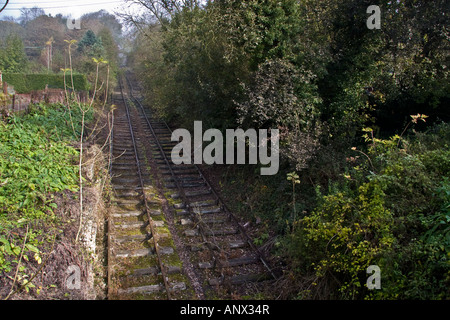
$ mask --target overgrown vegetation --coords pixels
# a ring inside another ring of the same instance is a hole
[[[253,128],[257,129],[278,128],[280,132],[280,170],[276,176],[261,176],[259,168],[253,165],[207,167],[212,175],[220,175],[217,183],[233,210],[254,224],[254,243],[272,256],[283,274],[265,295],[269,298],[304,299],[448,299],[450,295],[450,186],[449,65],[448,1],[403,0],[399,1],[315,0],[135,1],[126,1],[142,5],[143,15],[121,14],[136,32],[128,44],[128,61],[141,81],[145,98],[155,111],[176,126],[192,129],[194,120],[202,120],[204,129]],[[117,41],[122,29],[115,17],[102,11],[81,17],[87,29],[67,32],[63,16],[50,17],[39,11],[24,11],[19,23],[1,20],[0,69],[9,72],[61,73],[66,88],[74,88],[73,70],[86,74],[94,92],[88,105],[83,106],[66,90],[67,106],[49,107],[41,105],[27,115],[27,122],[15,116],[1,126],[0,202],[1,206],[0,270],[20,289],[30,290],[33,276],[21,263],[26,260],[44,264],[41,247],[59,235],[56,229],[35,228],[38,223],[57,221],[54,193],[77,192],[79,214],[71,237],[78,239],[83,217],[82,160],[84,125],[101,90],[114,86],[114,75],[117,71]],[[368,290],[366,270],[372,264],[381,269],[381,290]],[[381,10],[381,29],[370,29],[366,26],[368,5],[378,5]],[[25,51],[25,47],[41,47],[36,51]],[[78,148],[69,147],[76,139]]]
[[[25,61],[21,70],[8,69],[12,73],[3,74],[4,80],[15,85],[15,89],[20,92],[56,87],[64,90],[64,104],[50,104],[42,103],[30,106],[23,115],[5,113],[0,122],[0,295],[3,299],[44,298],[65,299],[68,295],[78,299],[93,295],[93,290],[87,283],[81,291],[69,293],[65,281],[67,269],[74,265],[80,267],[84,275],[81,281],[88,282],[85,274],[92,274],[95,262],[91,255],[95,249],[83,243],[86,220],[93,219],[92,213],[102,215],[97,210],[102,202],[103,190],[106,183],[106,168],[97,168],[98,163],[102,163],[105,141],[101,141],[102,147],[94,145],[96,138],[101,132],[107,142],[109,137],[106,117],[110,116],[106,107],[110,86],[114,84],[114,74],[117,70],[118,61],[116,45],[109,30],[102,30],[107,47],[102,47],[96,53],[86,52],[74,56],[78,41],[70,37],[55,43],[56,47],[64,46],[67,62],[57,75],[50,67],[53,61],[47,60],[47,74],[24,74],[32,60]],[[87,102],[82,103],[78,94],[79,90],[91,90]],[[25,23],[25,29],[30,23],[51,17],[37,16]],[[52,36],[47,45],[51,46],[54,40]],[[5,62],[0,55],[0,67]],[[110,57],[108,62],[101,54]],[[78,74],[83,67],[84,75]],[[105,48],[112,49],[106,53]],[[86,43],[80,47],[86,48]]]
[[[258,225],[259,233],[255,235],[256,243],[276,255],[285,266],[279,285],[283,298],[350,299],[444,299],[449,297],[449,253],[448,179],[449,145],[448,109],[450,84],[448,80],[449,63],[448,4],[444,1],[362,1],[348,0],[292,1],[228,0],[202,3],[198,1],[144,1],[146,14],[141,17],[123,15],[136,29],[136,37],[129,58],[145,90],[147,102],[161,115],[178,127],[192,128],[194,120],[203,120],[203,128],[279,128],[281,133],[280,148],[282,163],[276,176],[262,177],[255,166],[216,166],[222,174],[220,185],[236,211]],[[382,273],[382,289],[370,291],[366,286],[368,265],[378,265]],[[379,5],[381,10],[381,29],[369,30],[366,24],[368,5]]]
[[[32,107],[27,115],[21,116],[12,115],[8,120],[0,123],[0,235],[0,272],[5,275],[16,273],[15,281],[27,291],[34,286],[30,280],[32,275],[21,263],[20,259],[29,260],[34,258],[39,265],[43,259],[40,249],[44,244],[55,239],[62,227],[57,225],[60,218],[54,213],[57,208],[55,201],[55,195],[66,192],[75,192],[79,190],[78,179],[78,167],[76,163],[78,156],[78,150],[72,145],[77,138],[81,130],[81,112],[76,108],[72,108],[70,116],[67,107],[60,105],[47,106],[40,104]],[[90,112],[86,120],[92,119],[93,112]]]
[[[317,204],[312,212],[295,222],[298,230],[285,238],[287,251],[301,274],[316,274],[313,285],[323,292],[338,298],[426,299],[445,299],[449,296],[450,269],[449,261],[450,247],[449,184],[450,156],[448,145],[450,138],[450,126],[445,123],[432,127],[428,133],[418,133],[405,140],[396,135],[387,140],[369,138],[368,156],[351,159],[343,180],[332,184],[326,192],[317,191]],[[367,277],[365,271],[369,265],[378,265],[383,272],[383,290],[370,292],[363,286]],[[308,292],[302,291],[298,294],[307,296]]]

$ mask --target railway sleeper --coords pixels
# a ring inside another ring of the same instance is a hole
[[[149,285],[137,287],[132,287],[118,290],[118,294],[120,295],[145,294],[153,294],[158,293],[164,290],[164,285],[162,284],[157,284],[155,285]],[[177,283],[172,283],[169,290],[173,292],[178,291],[186,290],[186,284],[183,282],[175,282]]]
[[[188,247],[190,251],[195,252],[212,249],[213,250],[221,250],[221,248],[238,249],[247,247],[247,242],[239,240],[235,240],[237,241],[229,241],[225,243],[221,243],[218,245],[212,243],[204,244],[206,243],[191,244],[186,247]]]
[[[121,218],[140,217],[144,216],[145,213],[144,212],[140,210],[131,211],[125,210],[127,211],[121,211],[117,209],[115,209],[112,214],[112,217],[115,218]]]
[[[112,163],[112,167],[113,171],[117,166],[127,166],[131,167],[132,166],[136,166],[136,164],[135,160],[133,161],[123,161],[123,160],[119,158]]]
[[[130,202],[126,202],[123,200],[117,200],[116,198],[115,204],[116,208],[122,212],[125,211],[138,211],[144,209],[144,201],[140,200],[133,202],[130,200],[125,200]],[[157,206],[161,205],[158,202],[154,201],[149,201],[147,202],[149,206]],[[151,208],[150,210],[159,210],[157,209]]]
[[[214,207],[194,207],[192,208],[194,213],[199,214],[209,214],[218,213],[222,211],[222,209],[221,208],[217,206],[212,206]]]
[[[159,165],[160,170],[167,170],[171,169],[174,172],[179,172],[191,170],[196,170],[197,173],[198,171],[195,166],[191,165],[172,165],[171,164],[170,169],[164,161],[160,167]]]
[[[147,221],[129,222],[117,221],[115,222],[115,226],[116,228],[127,229],[137,229],[146,228],[149,224],[149,222]],[[153,225],[156,227],[164,227],[165,224],[164,221],[160,220],[153,220]]]
[[[211,214],[218,213],[222,212],[221,208],[218,206],[211,205],[207,207],[205,205],[204,207],[198,206],[191,206],[193,210],[194,213],[197,214],[203,215],[204,214]],[[179,203],[173,205],[175,209],[186,209],[186,205],[183,203]],[[183,214],[187,213],[187,210],[186,210],[182,212],[184,213]]]
[[[117,173],[128,172],[139,172],[136,170],[138,170],[137,166],[135,164],[131,165],[114,165],[113,163],[113,170],[117,175]]]
[[[129,155],[134,155],[134,150],[133,146],[120,146],[114,145],[112,150],[114,151],[112,152],[116,152],[120,154]]]
[[[205,185],[205,182],[203,181],[201,182],[181,182],[180,185],[183,188],[193,188],[203,186]],[[177,189],[177,184],[173,183],[167,183],[166,185],[165,183],[165,188],[170,189]]]
[[[229,221],[228,217],[220,216],[222,217],[211,217],[205,216],[207,217],[199,217],[197,218],[201,221],[200,222],[210,225],[218,224],[222,224],[228,221]],[[194,224],[194,221],[192,219],[188,218],[183,218],[181,219],[180,220],[180,224],[183,225],[190,225]]]
[[[137,185],[139,181],[138,177],[132,178],[127,178],[119,176],[114,176],[112,179],[112,184],[115,185]]]
[[[119,248],[123,248],[126,250],[133,250],[131,249],[136,247],[132,244],[135,244],[137,242],[143,244],[144,242],[152,240],[153,236],[149,230],[143,230],[145,231],[135,234],[131,234],[117,235],[110,240],[119,246],[121,247]],[[171,242],[169,233],[158,233],[158,236],[159,240],[166,239]],[[150,242],[149,245],[151,245]]]
[[[125,159],[129,160],[134,159],[134,153],[133,151],[120,149],[121,150],[113,150],[112,156],[115,158]]]
[[[113,185],[113,189],[116,191],[117,190],[128,190],[141,191],[142,189],[140,186],[132,185]],[[154,186],[150,184],[146,185],[145,184],[143,189],[146,191],[146,192],[150,192],[154,190]]]
[[[260,282],[269,280],[273,279],[270,274],[266,273],[255,273],[253,274],[249,274],[237,275],[230,277],[223,277],[215,278],[211,279],[208,281],[211,286],[215,286],[224,284],[225,283],[229,283],[233,285],[240,285],[252,282]]]
[[[195,197],[199,196],[210,195],[211,194],[211,190],[207,189],[201,189],[203,190],[187,191],[185,192],[185,196],[188,197]],[[171,193],[170,196],[173,199],[177,199],[181,198],[180,194],[176,192],[175,193]]]
[[[115,197],[118,198],[127,198],[136,197],[140,196],[140,192],[139,194],[136,190],[128,190],[126,191],[119,191],[115,193]]]
[[[137,269],[133,270],[132,276],[139,276],[152,275],[156,275],[160,273],[161,271],[159,267],[148,267],[150,268],[145,268]],[[178,266],[174,266],[168,265],[170,266],[165,266],[166,270],[169,275],[182,273],[182,268]]]
[[[151,248],[147,248],[132,250],[124,250],[118,251],[115,255],[116,258],[135,258],[139,257],[152,256],[156,254],[156,251],[154,247],[149,247]],[[159,246],[158,249],[160,254],[163,255],[170,255],[174,253],[174,251],[173,247],[165,247]]]
[[[197,174],[198,176],[198,170],[192,168],[192,169],[183,170],[182,174],[181,172],[180,174],[188,175]],[[162,174],[168,176],[166,175],[171,175],[171,174],[170,170],[166,169],[162,170],[161,171]],[[175,170],[174,172],[176,172]]]
[[[111,240],[114,242],[118,244],[122,244],[126,243],[139,241],[140,242],[146,241],[151,239],[151,234],[147,233],[143,234],[141,234],[129,235],[121,237],[115,237]]]
[[[112,179],[112,184],[116,186],[119,185],[134,186],[132,185],[136,186],[138,185],[140,181],[138,176],[134,177],[130,176],[131,177],[119,176],[114,176]],[[153,183],[151,179],[143,177],[144,188],[146,189],[151,187]]]
[[[206,236],[220,236],[233,235],[238,233],[240,229],[236,228],[233,228],[235,229],[230,229],[210,230],[206,230],[202,233]],[[184,231],[184,235],[188,237],[195,237],[200,235],[200,233],[198,229],[189,229]]]
[[[112,217],[117,218],[124,218],[137,217],[144,216],[145,214],[145,212],[141,210],[136,210],[132,211],[126,210],[127,211],[122,211],[118,209],[114,209],[116,210],[113,210]],[[151,216],[160,216],[161,214],[161,209],[149,209],[149,212]]]
[[[190,206],[194,208],[197,207],[202,207],[217,206],[218,202],[217,204],[218,201],[213,199],[208,199],[210,200],[196,201],[190,202]]]
[[[175,179],[182,182],[192,182],[196,181],[201,182],[205,181],[198,175],[192,176],[183,176],[179,175],[181,176],[176,176],[176,178],[175,178],[172,176],[164,177],[162,181],[169,182],[175,181]]]
[[[140,195],[139,198],[134,197],[134,198],[129,199],[125,198],[115,198],[114,200],[115,204],[119,205],[135,205],[142,204],[143,202],[143,195]],[[147,193],[146,192],[147,203],[150,207],[151,205],[155,206],[159,206],[161,204],[159,200],[154,200],[155,194]]]
[[[259,259],[256,257],[242,257],[240,258],[231,259],[225,260],[220,260],[217,262],[211,261],[198,263],[198,267],[201,269],[210,269],[220,267],[233,267],[245,265],[254,264],[259,262]]]

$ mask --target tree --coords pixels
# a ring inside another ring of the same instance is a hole
[[[31,61],[32,61],[34,70],[39,72],[44,70],[43,67],[47,70],[56,71],[56,72],[65,67],[64,64],[58,63],[53,64],[51,58],[55,55],[61,54],[64,50],[64,34],[67,27],[60,19],[42,15],[28,22],[24,27],[25,31],[24,36],[24,42],[25,46],[30,48],[27,52]],[[51,46],[48,44],[50,39],[53,39]]]
[[[448,34],[446,27],[448,20],[444,12],[448,12],[449,4],[445,1],[436,1],[432,2],[416,0],[400,1],[377,1],[382,13],[382,24],[380,30],[369,30],[365,25],[367,17],[366,8],[375,3],[371,1],[341,0],[321,0],[319,6],[328,5],[334,9],[323,16],[322,20],[329,21],[325,29],[328,36],[330,59],[326,66],[327,75],[319,80],[319,90],[324,101],[322,116],[335,129],[334,136],[340,139],[344,136],[351,138],[365,125],[372,121],[385,130],[392,128],[401,128],[411,113],[434,113],[440,109],[440,114],[444,113],[445,101],[449,99],[448,70],[449,55]]]
[[[109,65],[111,69],[114,73],[118,71],[118,59],[119,49],[117,44],[110,29],[106,27],[104,27],[99,31],[98,36],[101,42],[104,49],[104,57],[109,61]]]
[[[11,34],[15,34],[23,38],[25,31],[23,27],[13,21],[0,21],[0,31],[1,29],[0,36],[0,43],[1,43],[5,42],[7,37]]]
[[[98,35],[101,30],[105,28],[109,29],[115,41],[118,42],[122,35],[122,25],[117,19],[115,15],[111,14],[104,10],[99,10],[101,11],[86,14],[81,17],[83,24],[86,28],[91,30]]]
[[[37,18],[38,17],[45,15],[45,11],[42,9],[36,6],[32,8],[24,8],[20,9],[21,15],[19,18],[19,22],[20,21],[22,25],[26,25],[28,22],[33,20]]]
[[[78,52],[97,57],[102,55],[104,49],[100,38],[98,38],[92,30],[88,30],[85,34],[81,40],[78,45]]]
[[[28,60],[25,53],[23,43],[20,37],[12,33],[7,39],[0,50],[0,68],[5,72],[14,73],[18,73],[25,72],[27,65]]]

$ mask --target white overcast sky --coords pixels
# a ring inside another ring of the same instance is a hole
[[[122,0],[48,0],[37,1],[19,0],[10,0],[6,8],[0,14],[0,19],[5,16],[12,16],[16,18],[20,16],[20,9],[24,7],[27,8],[31,8],[36,6],[44,9],[46,14],[50,14],[54,16],[59,13],[63,14],[65,16],[71,15],[72,18],[77,18],[86,13],[95,12],[103,9],[113,14],[116,11],[121,11],[126,1]],[[6,2],[6,0],[0,0],[0,10]]]

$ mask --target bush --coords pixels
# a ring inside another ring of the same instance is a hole
[[[3,75],[3,80],[12,85],[17,93],[28,93],[32,91],[39,90],[44,90],[47,84],[49,88],[55,88],[64,89],[64,75],[60,74],[31,74],[7,73]],[[73,78],[75,90],[80,90],[82,91],[89,90],[89,85],[86,76],[81,74],[74,74]],[[68,88],[71,88],[71,78],[68,73],[66,76],[66,84]]]
[[[331,292],[331,297],[339,295],[344,298],[356,298],[360,296],[363,285],[362,279],[367,267],[375,262],[380,254],[390,249],[394,240],[391,229],[392,221],[392,213],[386,209],[384,202],[385,195],[378,184],[370,182],[364,184],[354,193],[340,192],[324,196],[321,202],[313,212],[301,220],[296,226],[300,231],[292,236],[295,244],[289,248],[303,247],[306,251],[291,252],[291,255],[296,256],[302,263],[303,267],[313,266],[316,276],[320,279],[327,278],[331,275],[337,279],[328,290]]]
[[[388,140],[374,139],[368,153],[350,168],[344,182],[335,184],[325,196],[318,192],[318,204],[312,212],[297,223],[295,232],[286,237],[285,246],[287,254],[302,275],[313,274],[316,278],[314,290],[326,290],[327,297],[334,298],[417,299],[444,299],[449,297],[450,261],[450,185],[448,177],[450,156],[447,137],[450,125],[441,125],[440,130],[399,141],[400,137],[396,136]],[[382,280],[382,289],[370,291],[364,288],[367,279],[366,268],[370,265],[377,265],[381,268]],[[423,141],[435,141],[427,148]],[[298,292],[302,297],[308,292]]]

